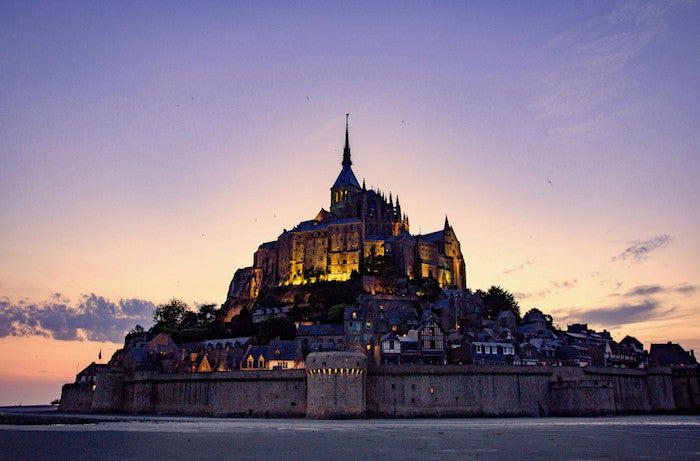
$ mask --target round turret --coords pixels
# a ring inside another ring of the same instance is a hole
[[[307,384],[307,418],[345,418],[362,416],[365,412],[365,379],[367,368],[367,359],[364,354],[348,352],[321,352],[309,354],[306,360]]]

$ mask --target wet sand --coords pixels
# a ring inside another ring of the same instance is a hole
[[[104,416],[104,421],[78,425],[0,425],[0,458],[5,459],[184,459],[338,459],[342,460],[377,459],[427,460],[432,459],[558,459],[576,460],[593,459],[650,459],[679,460],[700,459],[700,416],[639,416],[595,418],[433,419],[325,421],[295,420],[220,419],[214,418]]]

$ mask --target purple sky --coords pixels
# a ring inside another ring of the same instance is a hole
[[[609,328],[617,339],[632,333],[645,343],[674,340],[689,348],[699,348],[700,215],[699,210],[700,5],[692,2],[578,2],[431,4],[421,2],[271,3],[81,2],[4,2],[0,4],[0,264],[0,371],[28,363],[15,354],[36,357],[30,369],[0,372],[0,404],[59,396],[49,385],[43,395],[34,388],[70,380],[77,366],[95,359],[99,349],[113,353],[126,325],[149,320],[152,306],[174,296],[192,304],[223,301],[234,269],[250,265],[256,247],[329,205],[329,189],[340,169],[345,113],[350,112],[350,139],[356,176],[400,198],[415,233],[438,230],[447,214],[463,246],[470,289],[497,284],[517,294],[524,312],[533,306],[554,314],[556,324],[585,321],[597,328]],[[14,391],[17,380],[37,383],[30,394]]]

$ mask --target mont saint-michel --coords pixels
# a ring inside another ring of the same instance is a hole
[[[596,331],[583,322],[560,328],[551,316],[535,308],[523,312],[512,294],[500,286],[474,291],[468,286],[467,267],[456,232],[447,218],[430,233],[412,232],[407,208],[403,209],[398,195],[367,187],[365,179],[359,182],[353,168],[347,115],[340,173],[330,187],[330,203],[291,229],[284,229],[276,240],[262,243],[254,253],[251,266],[235,270],[224,304],[201,306],[198,313],[177,299],[159,306],[154,313],[155,326],[147,330],[136,325],[107,364],[94,363],[77,374],[75,382],[64,385],[60,405],[61,411],[295,417],[529,416],[696,412],[700,409],[700,381],[695,353],[671,342],[651,345],[648,351],[635,337],[613,338],[609,331]]]

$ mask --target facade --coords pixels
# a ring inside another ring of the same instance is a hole
[[[305,365],[300,343],[297,341],[273,340],[266,346],[257,346],[251,345],[244,355],[241,364],[241,370],[287,370],[304,368]]]
[[[303,284],[318,281],[346,281],[354,271],[361,272],[387,256],[397,266],[399,275],[411,279],[433,277],[445,288],[466,289],[465,265],[457,236],[446,218],[443,230],[423,235],[410,235],[408,216],[403,212],[397,195],[395,202],[391,194],[387,197],[383,192],[366,188],[365,184],[360,185],[352,169],[347,120],[341,172],[331,187],[329,211],[321,209],[313,219],[301,222],[291,230],[285,230],[276,241],[263,243],[254,254],[253,266],[237,270],[229,288],[229,298],[254,298],[263,287]]]

